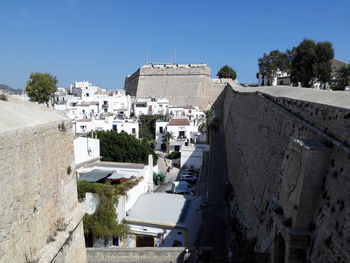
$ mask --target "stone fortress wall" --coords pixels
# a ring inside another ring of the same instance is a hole
[[[234,85],[233,81],[225,79],[217,80],[212,80],[210,77],[210,68],[203,64],[192,64],[180,65],[171,64],[167,65],[145,65],[140,68],[133,74],[125,79],[124,89],[128,95],[140,97],[168,97],[170,106],[182,106],[189,105],[198,106],[204,109],[213,104],[217,97],[222,91],[228,82]]]
[[[17,262],[87,262],[82,223],[83,214],[78,205],[76,181],[74,171],[73,136],[71,130],[71,121],[59,113],[45,109],[33,103],[18,102],[9,96],[10,102],[0,101],[0,178],[1,182],[0,197],[0,263]]]
[[[290,87],[242,88],[227,86],[214,107],[222,111],[229,179],[234,189],[234,198],[231,204],[232,215],[240,219],[243,231],[250,238],[257,238],[255,250],[259,252],[271,251],[272,262],[304,262],[306,258],[313,262],[350,262],[350,93],[344,92],[320,91]]]

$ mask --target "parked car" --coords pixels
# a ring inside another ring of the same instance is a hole
[[[187,173],[183,174],[182,173],[181,178],[185,179],[186,178],[191,178],[197,180],[198,178],[198,177],[192,174],[185,174]]]
[[[190,196],[194,196],[194,192],[193,191],[189,191],[185,189],[177,189],[173,192],[176,194],[186,195]]]
[[[192,185],[184,181],[178,181],[173,183],[173,192],[175,193],[176,190],[182,190],[180,189],[187,191],[194,191],[195,189]]]
[[[179,182],[183,181],[188,183],[192,185],[195,185],[197,181],[197,179],[193,178],[181,178],[178,180]]]

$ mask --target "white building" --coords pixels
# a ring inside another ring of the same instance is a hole
[[[127,242],[125,242],[127,247],[163,247],[182,246],[186,247],[193,246],[200,227],[201,215],[200,206],[202,202],[200,197],[186,197],[182,195],[178,195],[163,193],[154,193],[140,196],[139,198],[130,210],[125,218],[129,228],[128,233]]]
[[[290,76],[287,72],[283,72],[279,70],[278,70],[272,80],[272,83],[270,83],[266,75],[262,73],[257,73],[258,85],[261,86],[268,86],[287,85],[291,85],[291,80]]]
[[[171,133],[174,138],[170,140],[170,147],[169,152],[175,151],[180,152],[181,146],[185,146],[192,145],[196,143],[202,143],[202,141],[197,140],[203,137],[198,131],[198,126],[199,124],[197,118],[190,121],[188,117],[174,117],[168,122],[161,121],[156,123],[156,150],[166,150],[167,145],[163,140],[163,135],[167,132]]]
[[[135,163],[109,162],[98,162],[90,163],[80,167],[76,170],[78,179],[80,181],[85,181],[93,183],[104,183],[107,181],[113,184],[114,181],[125,179],[135,180],[138,183],[132,188],[127,190],[125,195],[119,195],[118,205],[114,207],[116,210],[118,223],[121,223],[140,196],[144,195],[144,194],[153,192],[153,172],[158,172],[158,167],[153,165],[153,158],[150,154],[148,160],[148,165]],[[83,203],[83,206],[89,215],[94,214],[99,204],[99,199],[96,194],[86,193],[86,197]],[[94,238],[94,246],[101,247],[108,246],[112,246],[113,242],[112,238],[105,239],[99,238]],[[117,246],[122,246],[123,242],[120,236]]]
[[[74,148],[75,163],[77,166],[83,163],[85,163],[91,161],[95,161],[100,159],[100,144],[99,139],[96,139],[84,137],[79,137],[73,140]]]
[[[103,131],[112,130],[118,132],[125,132],[138,138],[139,138],[139,123],[131,119],[118,119],[115,117],[111,116],[103,119],[94,119],[90,118],[73,121],[73,132],[76,134],[86,134],[92,131],[100,131],[105,130]]]
[[[196,169],[198,169],[202,166],[203,162],[203,148],[194,146],[182,146],[180,152],[181,152],[180,167]]]
[[[72,83],[71,84],[69,88],[70,94],[72,94],[77,97],[81,97],[82,99],[91,97],[94,94],[99,91],[102,91],[100,87],[96,86],[93,86],[92,83],[91,83],[87,81],[76,81]]]
[[[133,108],[134,114],[137,118],[138,117],[142,115],[146,115],[150,114],[153,115],[157,114],[161,114],[165,115],[168,114],[169,104],[169,100],[166,98],[158,98],[142,97],[138,97],[134,99]]]

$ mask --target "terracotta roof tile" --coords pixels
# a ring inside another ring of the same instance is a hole
[[[168,124],[168,125],[173,126],[180,126],[180,125],[182,126],[189,125],[189,123],[188,119],[171,119],[169,123]]]

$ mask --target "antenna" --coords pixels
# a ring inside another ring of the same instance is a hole
[[[176,47],[174,50],[174,63],[176,66]]]

